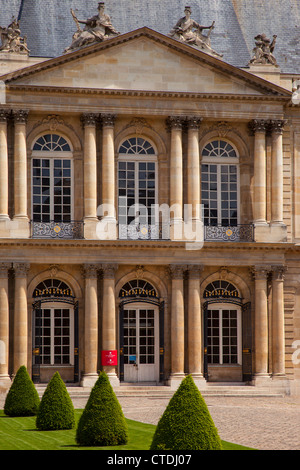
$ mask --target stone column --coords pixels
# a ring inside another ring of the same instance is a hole
[[[83,177],[84,181],[84,219],[85,227],[84,225],[85,238],[96,238],[96,225],[98,221],[97,216],[97,162],[96,139],[96,124],[99,115],[92,113],[85,113],[80,117],[84,127],[84,173]]]
[[[202,118],[192,117],[194,118],[187,118],[188,134],[187,167],[187,203],[192,207],[191,216],[192,220],[199,220],[201,216],[199,212],[199,207],[201,198],[200,181],[200,160],[199,149],[198,134],[199,128]]]
[[[6,263],[2,262],[0,265],[0,387],[6,388],[10,386],[9,368],[9,305],[8,282],[8,271],[11,267],[11,263]]]
[[[97,369],[98,371],[98,291],[97,287],[98,269],[97,265],[91,264],[86,264],[83,268],[83,275],[85,279],[85,307],[84,326],[85,330],[84,335],[85,341],[84,372],[81,385],[89,387],[93,386],[98,377]]]
[[[22,365],[27,367],[28,361],[28,318],[27,295],[27,276],[30,264],[26,263],[14,263],[15,283],[14,312],[14,345],[13,349],[14,353],[13,369],[14,375]]]
[[[284,316],[284,274],[286,270],[284,266],[272,266],[272,376],[285,376],[285,339]]]
[[[8,156],[7,133],[7,120],[9,113],[6,109],[0,109],[0,220],[5,220],[9,219],[8,212],[8,189],[9,185],[8,178]]]
[[[102,264],[103,276],[103,303],[102,326],[102,348],[104,351],[117,350],[116,323],[116,313],[115,290],[115,273],[117,269],[117,265],[108,265]],[[119,381],[116,374],[116,366],[103,365],[103,369],[107,374],[112,385],[115,386],[119,385]]]
[[[269,268],[265,266],[256,266],[253,271],[255,279],[255,348],[255,381],[258,385],[263,382],[269,377],[268,358],[269,343],[268,338],[268,296],[267,283]]]
[[[271,225],[283,225],[283,162],[282,139],[283,128],[286,121],[278,120],[271,120],[269,123],[269,128],[271,132],[272,147],[271,158]]]
[[[170,236],[171,240],[182,240],[183,206],[183,166],[182,143],[182,130],[183,118],[179,117],[169,117],[167,121],[171,134],[170,159],[170,208],[171,212],[170,217],[171,217],[170,224]]]
[[[203,267],[199,265],[193,265],[188,267],[189,276],[188,285],[188,369],[194,380],[197,385],[205,383],[205,380],[203,376],[203,356],[202,352],[203,348],[202,339],[203,334],[202,329],[201,301],[200,288],[200,278]]]
[[[15,127],[14,146],[14,219],[23,219],[28,220],[27,205],[27,160],[26,137],[26,124],[28,116],[28,111],[22,110],[13,111]]]
[[[102,183],[102,203],[103,209],[102,215],[105,216],[106,228],[107,232],[106,239],[117,239],[116,224],[116,215],[115,192],[115,161],[114,138],[114,128],[115,116],[110,114],[106,115],[102,115]]]
[[[170,265],[170,274],[172,279],[171,322],[171,373],[169,381],[171,387],[177,388],[184,376],[184,320],[184,271],[186,270],[186,266],[178,265]]]
[[[256,225],[266,225],[266,121],[262,120],[254,120],[250,123],[250,127],[254,135],[254,174],[253,197],[253,220]]]

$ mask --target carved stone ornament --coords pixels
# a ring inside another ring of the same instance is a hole
[[[278,66],[275,58],[273,52],[275,47],[277,35],[273,35],[273,40],[268,39],[265,34],[260,34],[255,37],[255,46],[253,50],[253,56],[249,63],[251,65],[258,65],[256,64],[263,65],[267,64],[269,65]]]
[[[1,41],[0,52],[5,52],[23,54],[28,54],[29,50],[27,46],[27,36],[21,37],[21,33],[19,21],[18,21],[13,17],[11,23],[6,27],[0,27],[0,33]]]
[[[185,16],[179,19],[179,20],[169,33],[169,36],[182,42],[195,47],[211,55],[218,57],[222,57],[222,55],[213,50],[211,47],[210,35],[214,27],[215,21],[209,26],[203,26],[201,25],[191,18],[191,8],[188,6],[186,6],[184,12]],[[203,34],[203,30],[208,30],[207,36]]]
[[[71,13],[77,27],[77,31],[73,35],[71,45],[63,51],[67,53],[85,46],[104,41],[120,34],[112,25],[110,19],[108,15],[104,13],[105,4],[102,2],[98,2],[98,14],[84,21],[77,18],[75,13],[71,8]],[[80,24],[84,24],[83,30],[80,25]]]

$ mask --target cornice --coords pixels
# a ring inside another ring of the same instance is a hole
[[[9,84],[6,88],[7,92],[14,92],[27,93],[29,92],[45,94],[78,94],[89,95],[114,96],[151,98],[155,97],[159,98],[176,99],[180,98],[185,99],[196,99],[204,101],[208,100],[251,101],[268,102],[272,101],[281,102],[290,102],[290,96],[267,95],[216,93],[206,93],[170,91],[140,90],[112,89],[100,88],[81,88],[65,87],[43,86],[21,84],[17,85]]]
[[[130,249],[140,249],[163,250],[167,249],[178,250],[185,250],[186,246],[185,242],[157,240],[150,241],[146,240],[67,240],[45,239],[6,239],[2,238],[0,241],[0,251],[11,247],[34,248],[43,248],[47,247],[60,248],[79,248],[83,249],[98,248]],[[240,242],[205,242],[202,249],[194,252],[217,251],[274,251],[289,252],[296,251],[300,253],[300,245],[286,242],[282,243]],[[188,249],[187,253],[192,251]]]

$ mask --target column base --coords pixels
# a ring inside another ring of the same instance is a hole
[[[9,389],[12,383],[12,381],[9,375],[0,375],[0,393],[7,392]]]
[[[269,223],[271,224],[256,222],[258,223],[254,223],[254,231],[255,229],[254,236],[256,242],[263,242],[272,243],[285,242],[287,239],[287,228],[285,224]]]
[[[87,217],[83,219],[84,223],[84,239],[93,239],[91,240],[97,239],[97,225],[99,221],[97,218],[98,217]]]
[[[185,374],[183,373],[174,373],[176,374],[171,374],[168,380],[167,379],[167,384],[170,386],[171,390],[177,390],[177,389],[180,385],[182,381],[185,377]]]
[[[184,240],[183,221],[182,219],[173,219],[170,224],[170,233],[169,231],[170,240],[175,241],[182,241]]]
[[[190,375],[191,375],[195,384],[200,391],[206,389],[207,387],[207,382],[203,375],[199,373],[194,373],[196,374],[191,373]]]
[[[0,217],[0,238],[30,238],[30,225],[28,217],[16,217],[12,220],[8,217]]]
[[[109,379],[111,385],[113,389],[121,387],[120,386],[120,381],[115,372],[106,372],[107,375]]]
[[[115,240],[118,238],[117,231],[117,223],[115,218],[113,217],[103,217],[99,222],[99,219],[97,224],[96,231],[96,238],[102,240]]]
[[[82,377],[81,381],[80,386],[88,388],[92,388],[95,384],[99,377],[97,373],[92,373],[88,374],[84,374]]]
[[[257,387],[270,387],[271,383],[271,378],[270,374],[266,374],[256,374],[253,379],[253,384]]]

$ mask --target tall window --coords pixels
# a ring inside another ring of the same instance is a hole
[[[232,284],[225,280],[216,280],[207,285],[202,296],[209,301],[207,308],[207,331],[205,332],[207,339],[207,358],[208,364],[228,365],[229,364],[236,365],[241,364],[241,309],[240,305],[241,299],[238,289]]]
[[[157,160],[154,148],[151,143],[142,138],[132,137],[123,142],[119,149],[118,174],[118,208],[119,216],[120,238],[156,238],[155,227],[155,217],[152,208],[157,202]]]
[[[222,140],[213,140],[206,145],[202,151],[201,180],[201,199],[204,206],[204,225],[209,226],[237,226],[239,222],[239,177],[238,156],[236,151],[229,142]]]
[[[68,285],[60,280],[51,278],[40,283],[36,288],[33,294],[34,300],[40,300],[40,306],[35,309],[34,314],[34,347],[39,349],[39,358],[40,364],[45,366],[62,365],[74,365],[74,312],[72,291]]]
[[[73,217],[72,187],[73,183],[72,152],[69,144],[61,135],[48,133],[42,136],[36,141],[33,147],[32,156],[32,218],[34,222],[48,222],[52,221],[59,222],[70,222]]]

